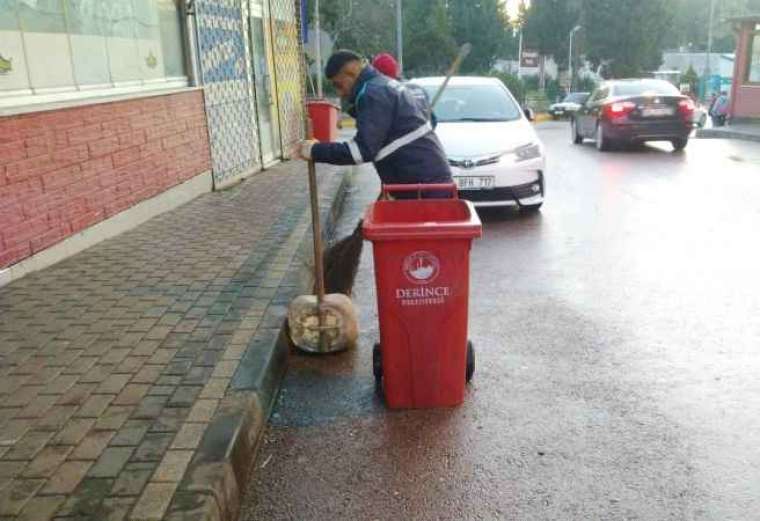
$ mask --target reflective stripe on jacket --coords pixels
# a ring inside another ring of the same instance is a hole
[[[352,106],[351,115],[355,117],[357,132],[355,138],[345,143],[318,143],[311,149],[314,161],[342,165],[373,162],[383,183],[388,184],[433,183],[452,182],[451,173],[447,159],[440,143],[432,128],[427,116],[414,96],[398,81],[387,78],[368,65],[360,75],[349,102]]]

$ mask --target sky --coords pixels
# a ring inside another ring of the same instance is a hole
[[[516,17],[519,9],[520,0],[503,0],[506,4],[507,8],[510,18]],[[529,0],[525,4],[530,4]]]

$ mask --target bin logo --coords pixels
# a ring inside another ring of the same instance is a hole
[[[440,263],[438,258],[430,252],[420,251],[411,254],[404,260],[403,267],[403,271],[407,279],[414,284],[427,284],[433,282],[438,276],[440,272]]]

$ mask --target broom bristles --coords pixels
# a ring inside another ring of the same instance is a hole
[[[340,293],[350,296],[358,270],[364,240],[362,231],[363,221],[360,220],[354,231],[325,250],[324,255],[324,267],[325,289],[326,293]]]

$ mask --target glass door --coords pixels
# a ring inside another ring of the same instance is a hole
[[[272,56],[268,45],[268,38],[265,8],[260,0],[252,0],[250,7],[250,17],[249,21],[250,31],[252,67],[254,83],[256,108],[258,119],[259,138],[262,161],[265,166],[274,161],[281,155],[281,150],[276,99],[271,71],[273,67]]]

